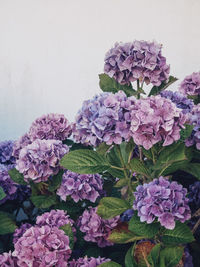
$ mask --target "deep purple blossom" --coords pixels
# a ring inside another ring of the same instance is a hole
[[[189,251],[188,247],[185,247],[184,252],[184,267],[193,267],[194,266],[193,263],[193,259]]]
[[[180,139],[180,132],[181,128],[184,128],[184,124],[186,121],[186,116],[181,111],[181,109],[177,108],[175,104],[170,100],[159,95],[137,100],[134,105],[130,106],[130,118],[127,118],[131,124],[130,131],[134,141],[137,145],[141,145],[146,149],[150,149],[152,146],[160,141],[164,141],[162,146],[167,146]]]
[[[13,182],[8,173],[6,170],[0,170],[0,185],[3,189],[6,195],[1,201],[0,199],[0,204],[2,204],[8,200],[14,200],[16,197],[17,188],[17,184]]]
[[[98,174],[80,174],[72,172],[68,170],[63,174],[61,186],[60,187],[57,191],[57,195],[59,195],[62,200],[66,201],[67,196],[71,196],[71,197],[76,203],[80,200],[86,199],[92,201],[90,202],[95,202],[98,197],[103,193],[103,184],[101,176]]]
[[[123,222],[127,222],[130,221],[130,220],[134,214],[134,210],[133,209],[129,209],[127,210],[120,216],[120,220]]]
[[[196,145],[196,147],[199,151],[200,149],[200,104],[196,105],[195,105],[189,115],[189,124],[193,125],[194,127],[191,136],[185,141],[186,146],[189,146]]]
[[[51,139],[58,140],[62,141],[66,139],[71,135],[72,131],[72,124],[70,124],[63,114],[59,114],[49,113],[51,114],[44,115],[39,118],[36,119],[32,124],[29,131],[29,136],[32,142],[33,141],[37,139],[44,139],[49,140]]]
[[[83,233],[85,233],[84,239],[87,241],[95,242],[100,247],[110,246],[114,244],[106,239],[108,238],[108,237],[110,233],[117,225],[119,221],[120,217],[121,216],[117,216],[111,219],[106,220],[101,218],[97,213],[97,208],[95,208],[89,207],[89,210],[85,210],[82,215],[82,216],[79,217],[77,225]]]
[[[104,258],[98,257],[99,258],[89,257],[85,256],[84,258],[80,258],[76,260],[74,258],[73,260],[69,262],[69,267],[95,267],[103,263],[111,261],[112,260]]]
[[[31,144],[31,141],[29,136],[27,133],[25,134],[16,141],[14,142],[13,149],[13,156],[17,159],[19,158],[19,154],[21,149],[30,144]]]
[[[14,257],[13,257],[11,252],[6,252],[2,254],[0,254],[0,266],[3,267],[18,267],[17,262],[16,264],[17,259]]]
[[[190,185],[189,188],[189,195],[188,193],[189,202],[194,212],[199,208],[200,208],[200,181],[196,181],[196,182]]]
[[[16,160],[14,156],[12,155],[13,149],[14,141],[2,141],[4,142],[0,142],[0,164],[11,165],[15,166],[14,165]]]
[[[104,69],[105,73],[112,77],[121,84],[130,84],[138,79],[143,82],[143,81],[148,84],[151,83],[154,85],[158,86],[164,81],[168,80],[169,76],[169,65],[166,64],[166,58],[162,56],[161,51],[162,45],[155,42],[138,41],[134,41],[131,43],[118,43],[106,53]]]
[[[91,145],[96,146],[103,142],[109,145],[112,144],[120,144],[123,139],[127,140],[129,136],[129,127],[126,123],[125,115],[127,111],[126,105],[130,105],[132,101],[128,99],[124,93],[121,91],[115,94],[105,92],[99,95],[96,95],[93,99],[84,101],[82,108],[78,113],[76,117],[76,122],[73,128],[73,137],[77,143],[81,143],[87,145]]]
[[[165,98],[169,99],[179,108],[183,110],[181,111],[185,114],[191,111],[194,105],[193,101],[184,96],[183,94],[179,92],[175,92],[167,90],[165,90],[161,92],[160,95]]]
[[[24,175],[24,179],[27,183],[31,180],[36,183],[43,181],[47,181],[49,176],[57,174],[60,168],[59,161],[65,154],[69,152],[68,146],[62,144],[62,142],[57,140],[42,140],[36,139],[34,142],[20,150],[19,158],[16,162],[16,169]]]
[[[16,241],[20,240],[18,239],[22,237],[26,230],[28,230],[31,226],[32,228],[32,225],[28,223],[26,223],[22,224],[19,228],[17,228],[13,234],[13,242],[14,244],[18,242]]]
[[[17,257],[17,262],[19,266],[27,267],[31,266],[46,267],[46,266],[53,267],[67,267],[68,263],[67,262],[71,254],[71,250],[69,246],[69,237],[65,235],[64,231],[59,229],[56,227],[51,227],[46,225],[41,227],[37,226],[29,228],[17,242],[15,245],[15,249],[12,255]]]
[[[200,93],[200,72],[195,72],[190,75],[186,76],[184,80],[181,83],[179,87],[179,91],[185,95],[188,96],[192,96],[199,95]]]
[[[159,179],[155,179],[150,183],[137,186],[135,194],[135,200],[133,205],[133,209],[138,211],[138,216],[140,217],[140,221],[143,222],[145,221],[149,224],[153,222],[157,218],[161,225],[168,229],[174,229],[175,225],[175,221],[178,220],[183,223],[191,218],[191,214],[190,209],[188,204],[189,200],[186,196],[187,192],[187,189],[183,188],[183,186],[174,181],[171,182],[161,176]]]

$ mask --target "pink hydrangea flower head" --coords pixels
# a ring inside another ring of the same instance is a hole
[[[29,131],[29,136],[32,142],[33,141],[37,139],[44,139],[48,140],[51,139],[58,140],[62,141],[66,139],[71,135],[72,131],[72,124],[70,124],[63,114],[59,114],[49,113],[51,114],[44,115],[41,117],[36,119],[32,124]]]
[[[84,239],[87,241],[95,242],[100,247],[112,246],[114,244],[106,239],[108,238],[108,237],[111,231],[116,227],[119,222],[120,216],[117,216],[111,219],[106,220],[101,218],[97,213],[97,208],[95,208],[89,207],[89,209],[84,211],[82,215],[82,216],[79,217],[77,225],[83,233],[85,233]]]
[[[3,267],[19,267],[16,262],[17,262],[17,259],[14,257],[13,257],[11,252],[7,253],[6,252],[2,254],[0,254],[0,266]]]
[[[16,241],[20,240],[18,239],[22,237],[26,230],[30,228],[31,226],[32,228],[32,225],[28,223],[26,223],[22,224],[19,228],[17,228],[13,234],[13,242],[14,244],[18,242]]]
[[[192,96],[199,95],[200,93],[200,72],[195,72],[190,75],[186,76],[184,80],[181,83],[179,87],[179,91],[185,95],[186,96]]]
[[[19,158],[19,154],[21,149],[30,144],[31,144],[31,141],[29,136],[27,133],[25,134],[16,141],[14,142],[13,149],[13,156],[17,159]]]
[[[17,242],[15,245],[15,249],[13,255],[17,257],[17,264],[22,267],[36,266],[39,267],[67,267],[68,263],[67,263],[69,258],[71,254],[71,250],[69,246],[69,237],[65,235],[64,231],[61,230],[56,227],[51,227],[46,225],[41,227],[36,226],[29,228]]]
[[[149,224],[153,222],[157,218],[161,225],[168,229],[174,229],[175,225],[175,221],[177,220],[183,223],[191,218],[191,212],[188,204],[189,200],[186,196],[187,194],[187,189],[183,188],[183,186],[174,181],[172,183],[162,176],[158,179],[155,179],[150,183],[137,186],[136,191],[134,194],[135,198],[133,205],[133,209],[138,211],[138,216],[140,217],[140,221],[143,222],[145,221]]]
[[[90,202],[95,202],[98,197],[103,193],[103,184],[101,176],[98,174],[80,174],[72,172],[68,170],[63,174],[62,182],[60,187],[57,191],[57,195],[59,195],[62,200],[66,201],[67,196],[71,196],[71,197],[76,203],[80,200],[86,199],[92,201]]]
[[[20,150],[19,158],[16,162],[16,169],[24,175],[24,179],[27,183],[31,180],[36,183],[43,181],[47,181],[49,176],[57,174],[60,168],[59,163],[60,159],[67,153],[69,152],[68,146],[62,144],[62,142],[57,140],[44,140],[36,139],[34,142]]]
[[[74,258],[73,260],[69,262],[69,267],[95,267],[103,263],[111,261],[112,260],[104,258],[98,257],[99,258],[89,257],[85,256],[85,257],[80,258],[76,260]]]

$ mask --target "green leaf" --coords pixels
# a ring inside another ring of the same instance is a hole
[[[100,82],[99,80],[99,85],[103,92],[109,92],[116,93],[121,90],[125,92],[127,96],[130,96],[135,95],[138,93],[133,89],[131,84],[129,85],[122,85],[118,83],[115,79],[110,77],[106,74],[100,74],[99,76]]]
[[[108,145],[104,142],[102,143],[96,148],[96,152],[97,152],[101,155],[105,155],[108,151],[111,146],[112,145]]]
[[[141,174],[147,177],[151,177],[151,174],[144,164],[145,163],[141,162],[138,158],[133,158],[130,162],[130,164],[129,165],[132,171],[138,173],[136,174]]]
[[[181,140],[184,141],[189,137],[190,137],[191,134],[194,127],[194,125],[187,125],[189,124],[185,125],[185,129],[182,129],[180,133],[181,137]]]
[[[128,164],[131,158],[135,145],[133,142],[134,141],[129,141],[128,143],[126,142],[122,142],[120,145],[120,149],[123,160],[125,164]]]
[[[138,267],[138,265],[135,260],[134,257],[134,251],[136,242],[134,245],[130,247],[126,254],[125,259],[125,267]]]
[[[9,234],[9,233],[13,233],[17,227],[15,223],[12,219],[12,215],[8,213],[0,211],[0,235]]]
[[[108,169],[108,172],[114,177],[120,178],[124,178],[125,176],[124,171],[117,168],[123,168],[123,166],[124,162],[122,162],[123,158],[122,158],[120,149],[116,144],[106,155],[106,157],[112,167]],[[116,168],[114,168],[114,167],[118,167]]]
[[[98,204],[97,214],[103,218],[104,219],[109,219],[121,214],[122,213],[128,209],[132,208],[131,207],[131,205],[126,201],[122,199],[111,197],[105,197],[101,199],[99,205]]]
[[[121,267],[121,265],[115,262],[111,261],[107,262],[106,262],[97,266],[101,267]]]
[[[182,170],[194,176],[198,179],[200,180],[200,163],[189,163],[187,164],[186,164],[181,167],[181,171]]]
[[[22,174],[17,170],[14,168],[8,171],[8,172],[12,180],[17,183],[23,185],[27,185],[27,184],[24,180],[24,178]]]
[[[123,187],[127,185],[128,185],[129,181],[128,179],[124,178],[125,179],[121,179],[118,181],[117,182],[114,186],[114,187],[119,188]]]
[[[0,185],[0,200],[1,200],[6,197],[6,195],[2,187]]]
[[[146,237],[147,238],[151,238],[155,236],[159,230],[160,226],[160,223],[156,222],[151,224],[148,224],[144,222],[140,222],[140,218],[135,214],[131,219],[129,222],[129,230],[133,232],[137,235],[142,235]]]
[[[161,250],[160,257],[160,267],[174,267],[178,264],[181,259],[183,255],[183,248],[181,247],[168,247]]]
[[[37,208],[41,208],[43,209],[51,207],[51,206],[56,204],[57,202],[56,196],[54,195],[49,196],[43,195],[38,195],[34,196],[30,196],[32,197],[30,198],[33,203]]]
[[[53,176],[51,180],[49,180],[49,184],[48,189],[50,192],[53,192],[60,187],[62,181],[62,177],[64,172],[62,169],[58,174]]]
[[[167,229],[163,232],[162,241],[167,245],[173,245],[180,244],[189,243],[195,240],[192,233],[190,229],[187,225],[182,223],[178,221],[177,220],[175,228],[173,230],[169,230]]]
[[[72,151],[67,154],[61,159],[60,164],[61,166],[74,172],[76,172],[82,174],[93,174],[105,171],[110,167],[110,165],[106,158],[99,154],[95,151],[83,149],[79,149],[81,150],[76,150]]]
[[[159,257],[161,246],[161,244],[158,244],[154,246],[151,251],[147,258],[148,262],[149,262],[151,267],[156,267],[160,264],[158,264]]]
[[[64,231],[67,236],[69,237],[70,245],[69,245],[71,249],[72,250],[73,250],[74,244],[74,235],[72,230],[72,226],[70,224],[66,224],[60,227],[60,229]]]
[[[168,82],[164,81],[165,82],[162,82],[160,86],[153,86],[149,94],[149,96],[153,95],[157,95],[162,91],[164,90],[169,86],[178,80],[176,77],[170,76]]]
[[[136,234],[130,231],[121,229],[123,230],[119,231],[120,230],[113,230],[110,235],[109,235],[107,239],[112,242],[118,244],[123,244],[132,242],[146,238],[145,237],[144,235],[140,236],[134,235]]]

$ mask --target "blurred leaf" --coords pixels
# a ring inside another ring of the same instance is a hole
[[[56,204],[57,202],[56,196],[54,195],[49,196],[43,195],[33,195],[35,196],[31,196],[31,198],[30,198],[33,203],[37,208],[41,208],[43,209],[48,208]]]
[[[159,93],[164,90],[169,86],[178,80],[176,77],[170,76],[168,82],[164,81],[165,82],[162,82],[160,86],[153,86],[149,94],[149,96],[161,94]]]
[[[13,233],[17,227],[15,223],[12,218],[12,215],[8,213],[0,211],[0,235],[9,234],[9,233]]]
[[[132,232],[127,230],[120,230],[122,231],[116,230],[114,229],[109,235],[107,239],[112,242],[118,244],[123,244],[132,242],[146,238],[145,237],[144,235],[140,236],[134,235],[136,234]]]
[[[6,197],[6,195],[2,187],[0,185],[0,200],[1,200]]]
[[[138,265],[135,260],[134,257],[134,251],[135,245],[134,245],[130,247],[126,254],[125,259],[125,267],[138,267]]]
[[[182,170],[194,176],[199,180],[200,180],[200,163],[188,163],[184,165],[181,167],[181,171]]]
[[[51,192],[53,192],[60,187],[62,181],[62,177],[64,172],[64,170],[60,170],[57,175],[54,175],[50,180],[49,178],[49,183],[48,190]]]
[[[107,262],[106,262],[97,266],[101,267],[123,267],[121,265],[115,262],[111,261]]]
[[[161,246],[161,244],[158,244],[154,246],[151,251],[147,258],[148,262],[149,262],[151,267],[155,267],[159,266],[158,261],[159,261],[159,257]]]
[[[114,187],[119,188],[120,188],[127,185],[129,182],[129,180],[125,178],[123,179],[121,179],[118,181],[117,182],[114,186]]]
[[[71,224],[69,223],[70,224],[66,224],[60,227],[59,228],[65,232],[65,233],[69,238],[70,243],[69,245],[71,250],[73,250],[74,244],[74,235],[73,233]]]
[[[8,171],[8,172],[12,180],[17,183],[23,185],[27,185],[27,184],[24,180],[24,176],[17,170],[14,168]]]
[[[109,152],[107,151],[110,149],[111,145],[108,145],[104,142],[102,143],[96,148],[96,153],[97,151],[100,155],[104,155],[107,153],[105,152]]]
[[[180,261],[183,255],[183,248],[181,247],[168,247],[161,250],[160,257],[160,267],[175,267]]]

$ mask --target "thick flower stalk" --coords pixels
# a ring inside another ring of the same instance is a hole
[[[76,117],[76,121],[74,125],[73,132],[73,137],[76,142],[88,145],[98,146],[100,143],[104,142],[109,145],[112,144],[120,144],[123,140],[128,140],[129,136],[129,126],[126,122],[125,114],[129,111],[126,106],[131,104],[131,100],[128,100],[124,92],[121,91],[115,94],[109,93],[104,93],[97,95],[91,100],[84,101],[82,108],[78,113]]]
[[[188,146],[196,145],[196,147],[199,151],[200,149],[200,104],[196,105],[195,105],[189,115],[189,124],[190,124],[194,126],[191,136],[186,140],[185,144]]]
[[[162,49],[162,45],[155,42],[137,41],[126,43],[118,43],[106,53],[104,69],[105,73],[112,77],[121,84],[129,84],[134,81],[139,80],[147,84],[151,83],[154,85],[158,86],[164,81],[168,80],[170,68],[166,63],[166,58],[162,56],[161,49]]]
[[[0,164],[10,165],[14,166],[16,160],[14,156],[12,155],[13,149],[14,141],[2,141],[4,142],[0,142]]]
[[[104,247],[113,245],[113,243],[107,240],[108,237],[111,231],[116,227],[119,222],[120,216],[117,216],[111,219],[106,220],[101,218],[97,213],[97,208],[95,208],[89,207],[89,210],[85,210],[82,215],[82,216],[79,217],[77,225],[83,233],[85,233],[84,239],[87,241],[95,242],[100,247]]]
[[[180,132],[181,128],[184,128],[184,124],[186,121],[186,116],[181,111],[181,109],[177,108],[175,104],[170,100],[159,95],[137,100],[137,102],[131,107],[130,116],[130,121],[131,125],[130,127],[131,135],[135,143],[142,146],[147,150],[151,148],[155,144],[163,140],[163,146],[171,145],[174,142],[180,139]]]
[[[37,226],[29,228],[17,242],[15,245],[15,249],[12,255],[17,257],[17,265],[25,267],[33,266],[42,267],[67,267],[68,263],[67,262],[71,254],[71,250],[69,246],[69,237],[65,235],[64,231],[61,230],[56,227],[51,227],[47,225],[41,227]]]
[[[104,258],[98,257],[99,258],[89,257],[85,256],[83,259],[83,257],[81,258],[76,259],[78,260],[73,259],[73,260],[69,262],[69,267],[95,267],[103,263],[111,261],[112,260]]]
[[[30,180],[36,183],[43,181],[47,181],[49,176],[57,174],[60,168],[59,161],[65,154],[69,152],[68,146],[62,144],[62,142],[57,140],[42,140],[36,139],[34,142],[20,150],[19,158],[16,162],[16,169],[24,175],[24,179],[27,183]]]
[[[80,174],[72,172],[68,170],[63,174],[62,181],[60,188],[57,191],[57,195],[59,195],[62,200],[66,201],[67,196],[71,196],[71,197],[76,203],[80,200],[86,199],[92,202],[95,202],[98,197],[103,194],[103,181],[100,175],[98,174]]]
[[[71,135],[72,131],[72,124],[70,124],[63,114],[59,114],[49,113],[51,114],[44,115],[39,118],[36,119],[32,124],[29,131],[29,136],[32,142],[33,141],[37,139],[44,139],[49,140],[51,139],[58,140],[62,141],[66,139]]]
[[[26,231],[27,230],[32,227],[32,225],[28,223],[26,223],[22,224],[19,228],[17,228],[13,234],[13,242],[14,244],[17,243],[17,242],[23,235]]]
[[[161,225],[168,229],[174,229],[176,220],[180,221],[183,223],[191,218],[191,212],[188,204],[189,200],[186,196],[187,190],[181,185],[176,182],[171,182],[161,176],[159,179],[155,179],[151,182],[147,184],[140,185],[136,188],[136,192],[134,193],[135,199],[133,205],[133,209],[138,211],[138,216],[140,217],[140,221],[143,222],[145,221],[149,224],[158,219]]]
[[[200,72],[195,72],[190,75],[186,76],[184,80],[181,83],[179,87],[179,91],[185,95],[188,96],[192,96],[199,95],[200,93]]]
[[[20,266],[16,264],[17,260],[15,257],[13,257],[11,252],[6,252],[2,254],[0,254],[0,266],[3,267],[18,267]]]

